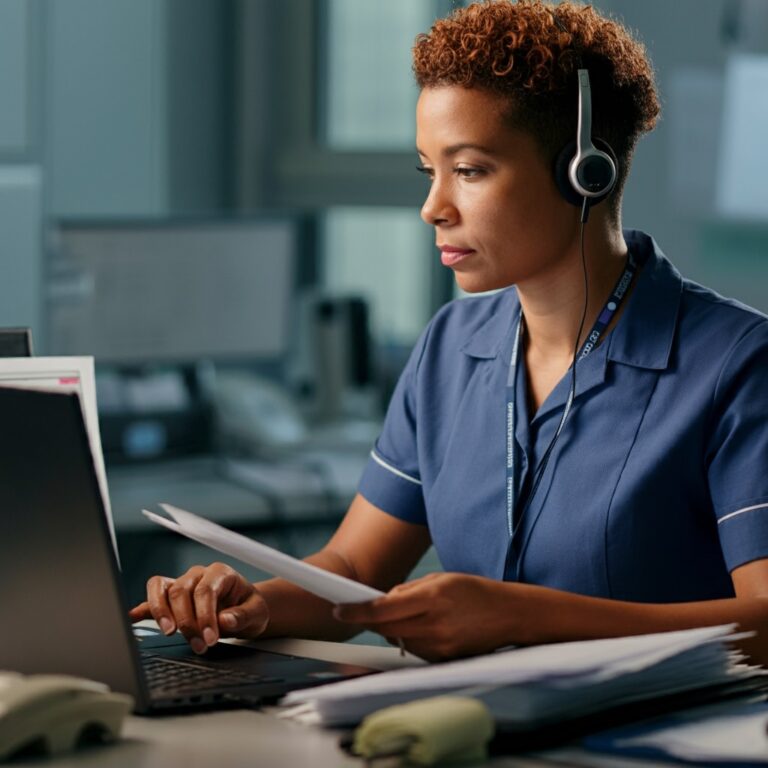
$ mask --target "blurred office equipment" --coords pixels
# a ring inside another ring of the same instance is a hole
[[[201,363],[158,368],[140,368],[101,367],[97,373],[97,389],[105,455],[110,463],[117,461],[148,460],[208,452],[211,447],[211,419],[209,399],[204,385],[206,366]]]
[[[295,402],[283,388],[265,378],[243,371],[224,371],[216,374],[212,389],[212,399],[218,443],[218,447],[229,453],[243,454],[268,459],[277,459],[296,449],[306,438],[308,432],[304,418]]]
[[[58,354],[92,353],[100,362],[143,364],[149,361],[186,362],[204,358],[226,361],[259,358],[276,358],[284,355],[288,343],[290,302],[294,284],[295,224],[289,218],[260,220],[140,222],[107,224],[65,223],[59,229],[52,266],[53,275],[49,293],[50,347]]]
[[[297,311],[298,331],[289,375],[294,386],[306,402],[308,412],[315,422],[324,423],[337,422],[353,418],[371,418],[379,415],[372,370],[372,358],[368,304],[362,297],[354,295],[338,296],[309,291],[300,298]]]
[[[288,388],[248,370],[218,370],[212,378],[210,387],[217,449],[231,459],[224,464],[225,475],[237,483],[268,495],[284,514],[307,513],[306,494],[314,497],[309,506],[319,510],[343,510],[353,496],[370,450],[380,430],[379,394],[372,377],[366,302],[356,297],[330,297],[311,292],[298,300],[296,330],[287,367]]]
[[[106,685],[78,677],[58,675],[23,675],[13,672],[0,672],[0,761],[4,762],[17,756],[43,753],[54,755],[73,750],[87,741],[101,743],[119,739],[124,717],[130,712],[134,700],[128,695],[111,693]]]
[[[48,297],[49,347],[58,354],[92,353],[100,364],[98,383],[106,452],[112,457],[153,458],[211,449],[209,386],[211,365],[263,366],[278,371],[288,353],[296,264],[296,221],[288,216],[272,216],[245,220],[193,220],[104,222],[63,222],[54,234]]]
[[[29,357],[33,355],[32,331],[28,328],[0,328],[0,357]]]

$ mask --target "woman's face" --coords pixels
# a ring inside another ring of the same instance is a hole
[[[504,120],[505,102],[499,97],[485,91],[454,86],[423,89],[417,105],[417,148],[424,169],[431,179],[429,193],[421,211],[424,221],[434,226],[443,264],[453,269],[459,286],[470,293],[499,288],[555,273],[575,241],[578,230],[578,210],[562,198],[555,185],[552,172],[531,134],[510,127]]]

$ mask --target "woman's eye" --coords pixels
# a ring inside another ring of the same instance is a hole
[[[455,174],[464,178],[471,179],[477,178],[485,173],[483,169],[471,167],[462,166],[458,166],[453,169],[453,171]]]
[[[452,168],[452,172],[458,176],[468,179],[474,179],[486,174],[485,169],[463,166],[457,166]],[[433,168],[426,166],[417,166],[416,170],[432,179],[435,177],[435,172]]]

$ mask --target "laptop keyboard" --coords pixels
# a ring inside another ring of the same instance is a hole
[[[263,676],[251,673],[246,673],[220,668],[212,668],[199,664],[174,661],[166,658],[144,653],[142,657],[142,664],[152,694],[176,695],[269,683],[281,682],[280,678]]]

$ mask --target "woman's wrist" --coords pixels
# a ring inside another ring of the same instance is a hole
[[[547,595],[541,588],[526,584],[502,582],[510,608],[504,612],[504,638],[500,645],[533,645],[553,641],[547,638],[552,634],[553,628],[549,625],[551,610],[551,596]]]
[[[592,597],[536,585],[511,583],[504,585],[509,589],[513,610],[507,623],[507,631],[513,644],[534,645],[660,631],[669,628],[669,617],[654,616],[653,606]]]

